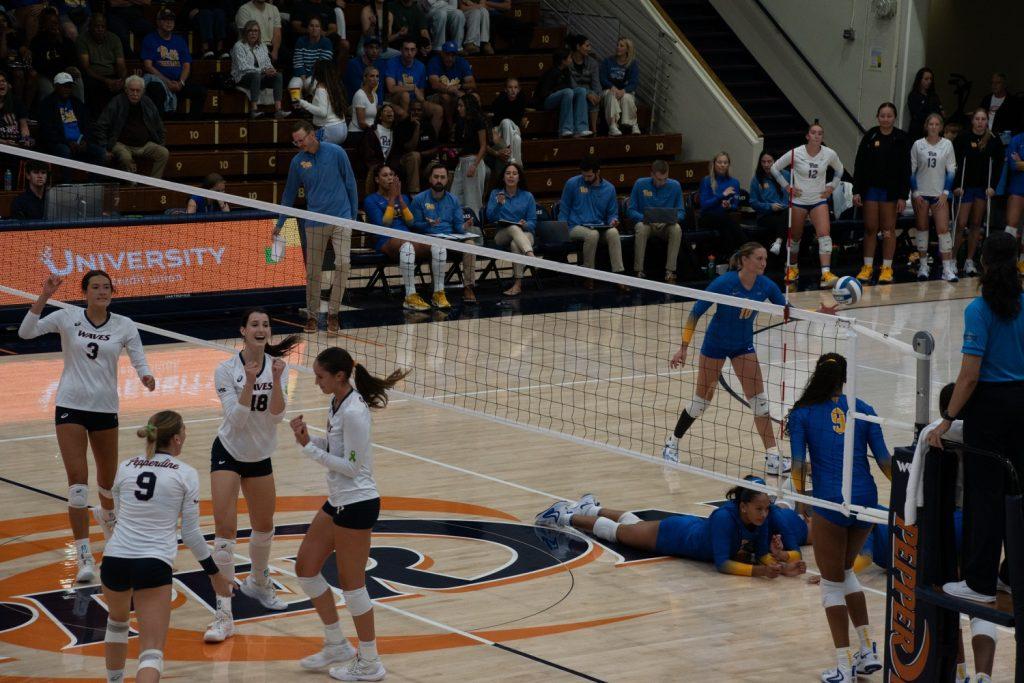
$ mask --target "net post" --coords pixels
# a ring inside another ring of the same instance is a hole
[[[843,322],[838,336],[843,343],[845,356],[847,364],[847,381],[845,387],[845,394],[848,406],[844,431],[842,489],[842,498],[844,507],[849,511],[852,495],[853,460],[854,450],[856,414],[857,341],[857,333],[850,322]]]
[[[930,421],[930,402],[931,370],[935,341],[933,335],[927,331],[917,331],[913,338],[913,346],[917,355],[916,378],[916,401],[914,435],[914,442],[916,443],[919,433]]]

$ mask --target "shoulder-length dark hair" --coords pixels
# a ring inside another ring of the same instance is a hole
[[[465,108],[465,117],[466,122],[476,122],[483,125],[483,116],[479,102],[475,96],[470,94],[462,95],[460,99]]]
[[[794,404],[792,408],[794,410],[800,407],[819,404],[828,401],[841,392],[847,376],[847,362],[844,356],[837,353],[826,353],[819,358],[812,374],[801,395]]]
[[[323,87],[327,92],[331,109],[336,116],[343,120],[347,119],[348,102],[341,84],[341,78],[336,67],[331,60],[318,60],[313,67],[313,77],[319,87]]]
[[[1016,240],[1007,232],[997,232],[991,234],[984,242],[981,259],[982,269],[979,285],[982,297],[995,314],[1003,320],[1014,320],[1020,313],[1022,288],[1017,268],[1017,249]]]
[[[504,175],[509,167],[514,167],[518,170],[519,176],[518,190],[521,191],[529,192],[524,168],[519,162],[510,161],[500,166],[500,172],[495,174],[495,187],[500,190],[504,190],[505,186]]]
[[[341,372],[354,378],[355,388],[370,408],[383,408],[387,405],[388,399],[387,391],[409,374],[411,370],[395,370],[385,378],[375,377],[362,364],[356,363],[350,354],[345,350],[338,347],[329,347],[318,354],[315,362],[332,375]]]
[[[767,150],[763,150],[759,155],[755,171],[755,179],[757,183],[761,184],[769,182],[781,196],[782,192],[781,187],[770,171],[765,171],[762,167],[761,162],[766,155],[776,159],[777,157]]]
[[[932,76],[932,81],[926,94],[930,97],[935,96],[935,79],[933,70],[926,66],[919,69],[916,74],[911,89],[912,92],[919,92],[921,83],[925,74],[929,72]]]
[[[302,338],[298,335],[289,335],[277,343],[273,344],[268,342],[264,348],[266,354],[276,358],[281,357],[287,354],[301,342]],[[266,315],[269,322],[270,318],[269,313],[264,309],[256,307],[245,310],[240,321],[240,326],[245,327],[248,323],[251,316],[258,314]]]

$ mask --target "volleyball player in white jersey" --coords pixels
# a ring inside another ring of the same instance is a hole
[[[214,515],[215,533],[213,557],[220,571],[233,581],[235,561],[234,553],[237,528],[237,504],[240,490],[246,499],[251,529],[249,544],[251,571],[240,587],[243,593],[259,602],[267,609],[281,610],[288,607],[277,595],[270,578],[268,566],[274,527],[273,520],[276,498],[271,457],[277,445],[277,427],[284,417],[285,404],[284,387],[287,381],[287,365],[281,358],[299,342],[299,336],[289,336],[277,344],[270,344],[271,330],[269,315],[261,309],[250,309],[242,315],[240,331],[244,346],[241,351],[219,365],[215,372],[215,386],[225,415],[211,450],[211,493]],[[205,642],[221,642],[234,633],[231,599],[218,597],[215,616],[204,636]]]
[[[953,257],[953,236],[950,232],[950,198],[956,173],[956,158],[952,143],[942,135],[944,124],[941,115],[933,113],[926,118],[924,131],[926,136],[915,141],[911,149],[911,190],[916,219],[916,246],[919,253],[918,280],[928,280],[930,275],[927,259],[929,240],[929,215],[934,219],[942,260],[942,279],[954,283],[958,281],[956,261]]]
[[[325,438],[311,436],[301,414],[290,422],[294,435],[304,454],[327,469],[328,499],[316,514],[301,544],[296,561],[298,582],[314,606],[324,625],[325,642],[322,650],[301,660],[300,664],[304,669],[321,670],[333,664],[349,664],[330,668],[330,677],[346,681],[379,681],[387,674],[377,653],[372,603],[365,586],[365,571],[370,549],[372,528],[378,519],[380,500],[373,473],[371,408],[384,408],[388,402],[387,391],[409,373],[396,370],[386,378],[374,377],[345,350],[333,346],[318,354],[313,367],[316,383],[323,393],[332,395]],[[358,652],[342,635],[333,593],[321,573],[321,568],[333,551],[336,557],[339,578],[346,605],[352,617],[359,641]]]
[[[103,595],[108,612],[105,640],[107,682],[123,682],[129,635],[129,619],[134,609],[138,625],[139,651],[136,681],[146,683],[160,680],[163,666],[163,650],[170,621],[172,570],[178,547],[178,520],[181,519],[181,539],[210,577],[215,593],[229,595],[233,585],[214,563],[199,526],[199,483],[197,471],[179,458],[186,435],[182,417],[172,410],[155,413],[137,434],[146,440],[146,454],[123,461],[118,468],[112,490],[120,519],[106,545],[101,570]]]
[[[64,363],[56,395],[55,431],[68,482],[68,514],[75,545],[78,565],[76,582],[91,582],[95,577],[95,562],[91,552],[89,538],[89,497],[87,447],[91,445],[95,462],[100,505],[94,512],[106,538],[112,533],[116,520],[110,489],[113,483],[118,459],[118,361],[122,350],[127,349],[131,362],[144,386],[151,392],[155,387],[155,380],[147,364],[138,330],[129,318],[108,312],[114,291],[112,279],[102,270],[89,270],[82,279],[81,285],[87,308],[60,309],[40,320],[40,315],[49,299],[64,281],[53,274],[43,283],[41,293],[24,318],[18,333],[24,340],[50,333],[60,333]]]
[[[807,218],[811,220],[817,236],[821,268],[820,287],[831,287],[838,278],[830,270],[831,255],[833,248],[830,232],[828,201],[835,189],[839,187],[844,169],[838,155],[830,148],[822,144],[824,132],[822,126],[816,122],[810,126],[806,135],[806,144],[788,151],[777,159],[770,170],[782,188],[791,194],[791,233],[789,247],[789,260],[785,279],[787,283],[796,283],[799,274],[798,259],[801,239]],[[832,182],[826,182],[827,168],[832,168],[834,175]],[[792,185],[782,172],[787,168],[791,170]]]

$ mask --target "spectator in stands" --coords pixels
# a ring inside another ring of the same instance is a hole
[[[535,243],[536,221],[537,209],[535,199],[526,186],[524,169],[517,163],[508,163],[501,172],[501,184],[491,192],[487,205],[487,222],[498,225],[493,239],[499,247],[509,247],[512,253],[534,257],[533,247]],[[513,263],[514,281],[512,286],[503,293],[507,296],[517,296],[521,293],[524,267],[520,264]]]
[[[592,46],[588,38],[584,35],[569,36],[567,41],[571,54],[571,61],[569,67],[573,88],[585,88],[589,114],[589,129],[579,134],[585,137],[596,130],[598,107],[600,100],[601,87],[599,74],[600,66],[597,61],[592,55]]]
[[[943,107],[935,89],[935,83],[934,72],[928,67],[923,67],[916,73],[912,87],[907,96],[907,110],[910,116],[908,130],[911,142],[925,136],[924,124],[928,116],[933,113],[937,113],[944,117]]]
[[[592,131],[588,127],[588,111],[587,90],[583,87],[574,87],[570,70],[571,58],[568,51],[563,49],[556,49],[553,58],[553,65],[542,77],[535,92],[536,103],[538,107],[547,110],[559,110],[559,136],[564,137],[583,137],[592,135]]]
[[[478,100],[472,95],[464,95],[458,100],[456,121],[452,129],[452,144],[457,148],[459,156],[458,164],[455,170],[451,191],[465,207],[472,209],[475,214],[479,215],[484,200],[486,185],[486,167],[482,162],[487,149],[487,131]]]
[[[64,34],[72,41],[76,41],[80,34],[80,29],[84,29],[85,25],[90,19],[92,13],[88,0],[57,0],[51,4],[58,10],[60,25]]]
[[[229,0],[187,0],[184,6],[183,13],[190,24],[198,31],[200,51],[204,59],[213,58],[218,55],[220,59],[229,59],[230,55],[227,50],[227,16],[232,13],[232,6]]]
[[[1008,92],[1006,74],[997,72],[992,75],[991,82],[991,92],[982,99],[980,106],[988,112],[989,120],[989,129],[995,134],[999,136],[1004,145],[1008,143],[1013,133],[1021,129],[1021,118],[1022,114],[1020,101],[1012,94]]]
[[[385,100],[384,77],[388,61],[380,56],[381,45],[378,39],[372,37],[363,42],[363,54],[347,60],[344,81],[347,94],[350,99],[354,99],[357,92],[364,86],[364,73],[366,69],[372,66],[378,71],[376,90],[377,98],[381,101]]]
[[[432,50],[432,40],[428,37],[421,36],[416,39],[417,45],[416,59],[422,63],[425,67],[430,58],[434,54]]]
[[[161,179],[169,156],[165,143],[165,129],[158,108],[148,97],[144,96],[145,84],[143,78],[132,74],[126,78],[124,92],[112,98],[96,122],[95,127],[96,142],[106,149],[109,157],[115,160],[119,168],[133,173],[137,172],[137,160],[142,159],[149,160],[152,164],[149,176]]]
[[[393,106],[388,103],[383,103],[379,109],[373,125],[363,134],[360,145],[361,157],[365,164],[371,168],[380,164],[388,165],[393,169],[398,167],[398,161],[402,155],[402,150],[395,145],[395,135],[394,130],[395,116]],[[366,181],[367,186],[373,186],[373,175],[368,175]]]
[[[482,231],[472,223],[472,219],[465,216],[457,198],[445,189],[449,183],[449,170],[440,162],[432,162],[427,169],[428,180],[430,188],[416,195],[411,202],[415,229],[420,232],[432,235],[474,234],[478,236],[472,241],[482,244]],[[475,304],[477,300],[475,294],[475,279],[476,275],[475,256],[465,251],[462,263],[464,284],[463,299],[465,304]],[[435,305],[440,307],[435,296]]]
[[[772,254],[779,255],[788,230],[789,219],[787,210],[788,201],[782,188],[771,173],[771,168],[775,161],[774,157],[767,151],[763,151],[759,157],[758,164],[750,184],[749,195],[749,203],[756,213],[758,227],[773,230],[776,236],[769,249]],[[788,176],[788,168],[782,172]]]
[[[152,32],[153,26],[146,17],[144,8],[151,4],[151,0],[109,0],[106,11],[107,15],[109,30],[117,36],[121,41],[124,54],[129,54],[131,50],[129,34],[134,36],[136,46],[140,45],[145,37]]]
[[[0,70],[0,144],[29,147],[33,144],[28,123],[28,111],[22,102],[15,94],[12,86],[5,73]]]
[[[426,311],[431,307],[415,290],[416,262],[430,260],[433,278],[433,305],[440,309],[451,308],[444,291],[447,251],[445,247],[429,245],[396,238],[378,236],[375,248],[393,261],[398,262],[405,293],[403,308],[413,311]],[[408,195],[403,194],[400,179],[389,165],[380,164],[373,167],[370,173],[374,182],[375,191],[371,192],[368,185],[364,207],[368,222],[396,230],[411,231],[415,218],[409,206],[411,201]]]
[[[289,17],[292,29],[295,34],[300,34],[304,31],[308,31],[310,21],[315,18],[319,21],[322,35],[326,36],[337,33],[337,27],[333,6],[321,0],[298,0],[293,6]],[[332,56],[334,46],[332,41]]]
[[[425,15],[415,0],[394,0],[388,4],[392,15],[392,29],[393,33],[384,47],[389,47],[400,53],[404,41],[408,38],[413,39],[414,43],[420,38],[430,39]]]
[[[188,201],[186,209],[186,214],[202,214],[222,212],[230,212],[230,206],[227,202],[217,199],[210,199],[204,196],[198,195],[191,195]],[[219,192],[226,192],[226,181],[219,173],[210,173],[204,179],[201,185],[203,189]]]
[[[261,33],[261,38],[268,48],[272,64],[277,64],[282,40],[281,21],[280,12],[274,5],[263,0],[251,0],[240,6],[235,16],[235,26],[240,33],[251,19],[259,22]]]
[[[40,30],[30,44],[32,56],[32,70],[29,74],[34,73],[36,90],[40,100],[53,93],[53,80],[59,72],[69,73],[73,78],[74,92],[78,99],[84,101],[85,95],[81,74],[77,67],[78,61],[74,43],[63,34],[55,11],[49,9],[40,16]]]
[[[283,74],[275,68],[271,60],[269,51],[262,40],[259,22],[250,19],[243,28],[240,38],[233,47],[231,53],[231,77],[238,86],[247,90],[250,102],[250,118],[258,118],[262,113],[256,108],[263,89],[268,88],[273,90],[275,118],[283,118],[290,113],[283,110]]]
[[[45,2],[33,0],[11,0],[8,4],[14,13],[16,24],[22,29],[25,43],[30,43],[39,31],[40,16],[46,6]]]
[[[333,61],[333,46],[330,40],[323,34],[320,19],[314,16],[310,18],[308,22],[307,35],[300,36],[296,42],[293,53],[293,63],[292,77],[288,85],[293,105],[297,105],[303,94],[312,94],[313,86],[313,66],[319,61],[324,60]]]
[[[320,60],[313,67],[313,85],[314,93],[311,101],[299,100],[299,106],[312,116],[314,126],[318,128],[317,135],[320,140],[342,145],[348,136],[348,124],[346,120],[348,105],[337,69],[332,61]]]
[[[609,136],[621,136],[623,127],[628,127],[630,132],[637,134],[641,132],[639,128],[635,95],[639,82],[639,68],[635,53],[635,48],[632,40],[628,38],[619,38],[615,54],[606,58],[600,65],[600,82],[604,90],[602,94],[602,106],[609,129]]]
[[[83,102],[73,95],[73,78],[68,74],[63,72],[57,74],[54,80],[54,92],[44,98],[39,106],[40,139],[46,142],[47,151],[57,156],[75,159],[95,164],[104,164],[106,160],[106,150],[95,143],[91,119],[87,108]]]
[[[495,54],[490,42],[490,14],[485,0],[459,0],[458,6],[465,16],[465,34],[463,46],[466,54],[472,55],[482,53],[486,55]]]
[[[426,86],[426,67],[416,59],[416,42],[412,39],[407,39],[403,42],[400,56],[389,60],[385,73],[387,94],[396,109],[396,115],[400,118],[407,116],[410,101],[418,100],[424,103],[424,112],[430,117],[435,129],[439,130],[443,119],[443,109],[438,105],[424,100],[424,90]]]
[[[465,25],[466,17],[459,8],[459,0],[421,0],[421,5],[427,13],[427,20],[430,26],[430,33],[434,52],[440,52],[444,43],[452,40],[458,45],[462,45],[465,37]]]
[[[444,111],[445,123],[450,127],[453,122],[457,103],[462,96],[475,90],[476,85],[472,70],[467,60],[458,55],[459,48],[454,41],[448,41],[443,45],[441,54],[432,56],[427,64],[427,77],[432,94],[428,101],[438,104]]]
[[[127,69],[121,42],[113,33],[107,30],[107,20],[104,14],[94,13],[89,20],[89,30],[81,34],[76,43],[80,67],[84,76],[85,98],[92,112],[101,112],[112,97],[123,90]]]
[[[581,174],[570,179],[564,186],[559,208],[559,217],[570,226],[570,238],[574,241],[583,242],[583,267],[595,268],[598,243],[603,239],[608,248],[612,271],[616,273],[624,273],[619,227],[618,205],[615,187],[600,176],[600,163],[596,157],[589,155],[582,159],[579,167]],[[589,290],[594,287],[593,280],[587,279],[584,284]],[[619,284],[621,290],[628,289]]]
[[[348,124],[348,135],[355,147],[360,148],[362,136],[374,125],[378,110],[382,103],[378,96],[380,75],[377,67],[369,66],[363,72],[363,84],[353,98],[351,108],[351,118]]]
[[[44,205],[48,175],[48,168],[45,163],[33,160],[28,160],[25,166],[26,188],[24,192],[19,195],[13,200],[11,208],[11,218],[17,220],[40,220],[44,218]]]
[[[304,188],[307,210],[335,217],[355,220],[358,209],[358,197],[354,174],[347,154],[340,146],[317,140],[312,124],[306,121],[297,121],[293,128],[292,142],[300,150],[291,160],[286,184],[280,203],[284,206],[293,206],[300,187]],[[327,326],[328,334],[337,334],[340,329],[339,312],[350,272],[351,228],[307,222],[304,226],[307,282],[306,288],[307,332],[314,333],[318,330],[321,294],[322,266],[328,243],[332,246],[335,257],[335,269],[328,309]],[[272,234],[277,237],[287,217],[281,215]]]
[[[377,41],[378,46],[388,46],[385,50],[379,50],[383,59],[390,59],[399,55],[399,49],[391,48],[389,45],[392,40],[400,38],[402,34],[394,27],[394,16],[391,10],[391,4],[381,0],[373,0],[361,10],[362,35],[356,51],[357,56],[362,56],[365,50],[365,45],[367,41],[372,39]]]
[[[518,79],[512,77],[507,79],[505,89],[499,94],[491,105],[492,119],[501,141],[511,152],[506,162],[517,163],[521,165],[525,163],[522,154],[522,129],[528,126],[525,98],[522,94]]]
[[[0,11],[0,69],[7,73],[12,85],[20,96],[24,89],[24,79],[25,65],[31,62],[31,51],[10,14]]]
[[[740,192],[740,183],[730,175],[731,160],[727,152],[719,152],[709,165],[709,174],[702,179],[699,187],[700,213],[698,224],[701,230],[713,232],[716,236],[715,245],[720,269],[727,268],[727,263],[732,255],[746,239],[739,225],[735,215],[739,208]]]
[[[421,173],[424,163],[432,160],[436,157],[439,147],[437,133],[428,119],[424,115],[423,102],[415,101],[410,104],[409,116],[395,124],[395,143],[401,151],[400,165],[410,192],[416,194],[420,191]]]
[[[638,179],[631,192],[628,211],[630,218],[635,222],[634,267],[636,277],[645,278],[644,266],[646,243],[651,235],[667,241],[665,273],[665,283],[676,283],[676,268],[682,235],[681,226],[685,218],[681,187],[678,181],[669,178],[669,164],[663,160],[656,160],[652,163],[650,177]],[[645,211],[649,209],[674,209],[676,213],[674,221],[645,221]]]
[[[165,8],[157,14],[157,31],[145,37],[140,53],[142,61],[147,95],[162,112],[176,112],[180,97],[189,101],[189,117],[201,121],[205,107],[206,88],[190,79],[192,58],[184,37],[174,34],[175,18],[173,11]]]

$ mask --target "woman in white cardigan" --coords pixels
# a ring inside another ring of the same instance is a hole
[[[313,66],[313,79],[314,87],[312,101],[299,100],[298,106],[312,115],[312,124],[318,128],[317,139],[340,145],[346,140],[348,133],[348,126],[346,122],[347,102],[341,83],[341,79],[332,61],[319,59]]]
[[[259,23],[251,19],[244,26],[239,40],[233,47],[231,53],[231,76],[239,88],[246,90],[250,100],[250,118],[258,118],[262,113],[258,111],[257,106],[261,91],[265,88],[272,88],[273,92],[275,111],[274,116],[281,119],[289,114],[282,109],[283,75],[273,65],[268,51],[262,40]]]

